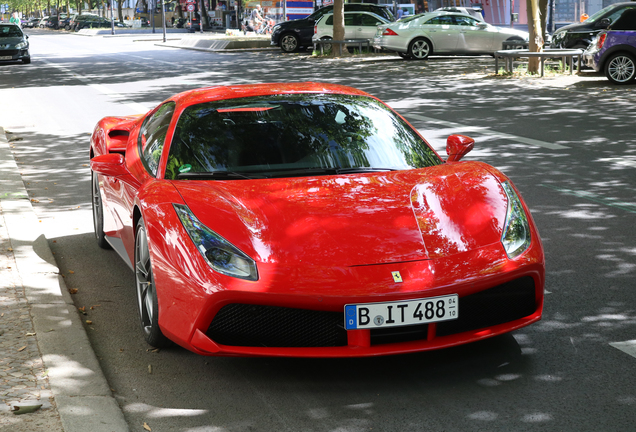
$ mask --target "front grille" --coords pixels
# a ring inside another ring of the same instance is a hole
[[[223,345],[253,347],[334,347],[347,346],[347,331],[343,328],[344,312],[329,312],[271,306],[240,304],[230,304],[221,308],[210,325],[206,334],[214,341]],[[535,288],[532,277],[524,277],[459,299],[459,319],[437,323],[436,336],[445,336],[492,326],[516,320],[530,315],[536,311]],[[371,346],[393,343],[427,340],[428,324],[410,326],[370,329]]]
[[[536,311],[535,286],[532,277],[527,276],[459,299],[459,319],[437,323],[437,336],[444,336],[496,325],[516,320],[530,315]]]
[[[207,336],[217,343],[232,346],[271,347],[330,347],[347,345],[347,334],[343,327],[344,319],[343,312],[330,312],[257,305],[237,304],[230,304],[221,308],[215,317],[207,332]]]
[[[15,56],[18,52],[17,48],[12,50],[0,50],[0,56]]]

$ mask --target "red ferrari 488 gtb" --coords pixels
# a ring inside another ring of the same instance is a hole
[[[202,355],[245,355],[315,357],[367,356],[413,352],[452,346],[502,334],[538,321],[542,315],[545,265],[541,240],[530,213],[511,180],[489,164],[459,160],[472,149],[474,140],[457,134],[448,137],[446,161],[441,158],[410,124],[377,98],[350,87],[316,83],[213,86],[177,94],[143,116],[107,117],[98,122],[91,139],[92,198],[96,239],[100,247],[111,247],[133,268],[141,326],[148,344],[159,347],[171,341]]]

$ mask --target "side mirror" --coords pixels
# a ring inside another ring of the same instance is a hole
[[[473,149],[474,145],[474,139],[463,135],[450,135],[447,140],[446,150],[448,157],[446,162],[457,162],[464,156]]]
[[[480,29],[486,29],[488,28],[488,24],[484,23],[481,23],[476,26]]]
[[[610,19],[608,18],[604,18],[596,22],[595,27],[596,28],[607,29],[611,23]]]
[[[111,153],[94,157],[90,162],[91,170],[99,174],[114,177],[128,175],[129,173],[125,165],[125,160],[123,155],[116,153]]]

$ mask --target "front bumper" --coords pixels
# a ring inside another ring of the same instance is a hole
[[[500,243],[438,259],[367,266],[332,268],[287,268],[281,263],[259,263],[259,280],[255,282],[236,279],[213,272],[178,224],[163,212],[162,226],[171,225],[176,231],[168,233],[164,238],[186,239],[176,248],[157,237],[151,218],[145,217],[151,243],[151,253],[159,306],[159,325],[166,336],[185,348],[202,355],[319,357],[356,357],[395,354],[437,349],[471,342],[509,332],[539,320],[542,314],[544,283],[544,258],[540,241],[535,241],[526,252],[515,260],[508,259]],[[351,304],[397,301],[443,296],[458,293],[460,303],[459,320],[411,326],[344,331],[344,305]],[[399,271],[404,280],[397,284],[391,277],[392,271]]]
[[[30,60],[30,56],[28,48],[26,49],[22,49],[4,50],[0,51],[0,62],[12,62],[19,61]]]

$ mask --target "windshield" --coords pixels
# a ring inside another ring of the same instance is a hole
[[[226,172],[251,174],[255,177],[280,177],[315,174],[333,174],[335,169],[344,171],[354,168],[360,170],[401,170],[419,168],[440,164],[441,161],[425,141],[400,118],[380,102],[370,97],[343,95],[302,94],[265,96],[218,101],[191,106],[185,109],[179,118],[172,141],[164,178],[174,179],[199,173]]]
[[[604,17],[608,18],[611,24],[613,22],[620,16],[624,10],[624,6],[611,5],[602,9],[591,16],[585,21],[591,23],[592,23]],[[607,16],[608,12],[614,9],[614,12]]]
[[[8,25],[4,26],[0,26],[0,37],[22,37],[23,34],[21,30],[17,26],[13,25]]]

